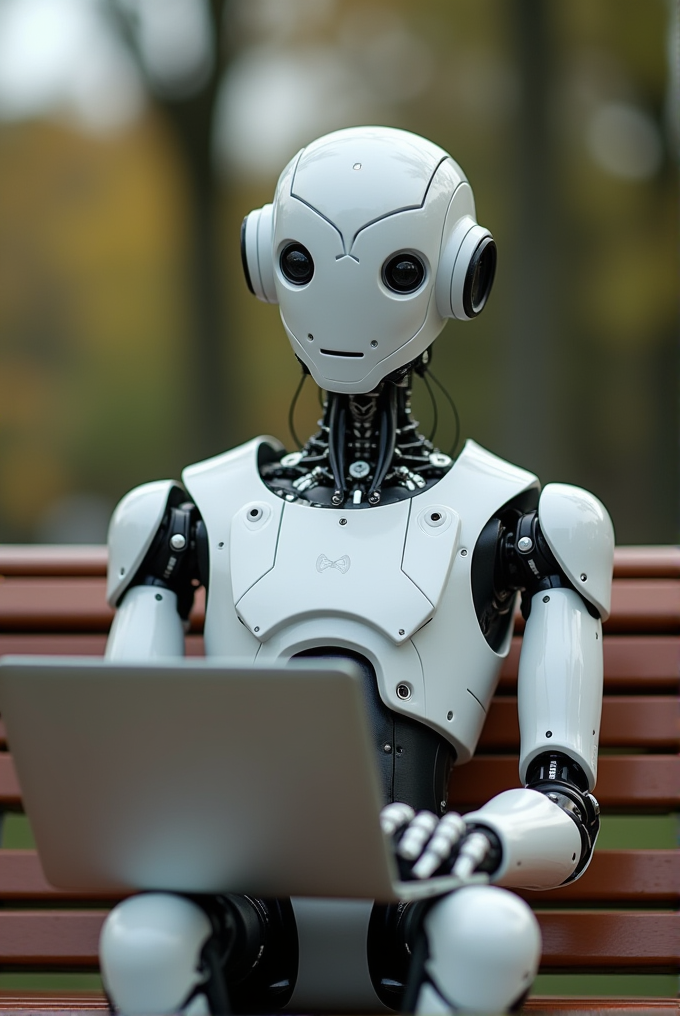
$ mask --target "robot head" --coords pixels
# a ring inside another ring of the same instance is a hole
[[[476,223],[473,193],[460,167],[444,150],[414,134],[392,128],[360,127],[338,131],[322,137],[299,152],[280,175],[273,203],[250,213],[243,222],[241,240],[243,263],[249,289],[262,301],[279,304],[282,320],[295,354],[306,365],[319,386],[333,392],[367,393],[390,373],[417,358],[441,332],[447,318],[470,320],[482,311],[493,283],[497,249],[489,231]]]

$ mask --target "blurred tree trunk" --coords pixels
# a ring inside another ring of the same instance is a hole
[[[541,473],[560,457],[562,443],[557,428],[561,384],[556,369],[559,341],[555,291],[558,234],[553,132],[550,125],[555,57],[550,21],[551,12],[544,0],[512,0],[507,9],[510,25],[509,37],[513,44],[520,76],[520,95],[514,164],[515,221],[513,231],[516,238],[512,274],[512,304],[506,347],[505,392],[506,452],[511,458]]]
[[[156,107],[163,113],[170,128],[186,178],[190,216],[190,231],[187,261],[191,307],[189,346],[186,357],[186,403],[178,408],[186,417],[183,443],[187,455],[195,459],[215,454],[223,449],[228,436],[234,429],[230,414],[233,403],[233,377],[228,368],[230,339],[227,306],[222,294],[222,263],[220,247],[220,188],[213,155],[213,131],[216,102],[229,55],[224,44],[224,18],[228,0],[207,0],[214,42],[214,56],[209,74],[199,88],[186,94],[159,94],[146,71],[136,38],[133,24],[123,8],[116,6],[118,23],[136,58]]]

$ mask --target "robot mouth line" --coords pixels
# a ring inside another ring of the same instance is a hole
[[[365,353],[359,352],[353,352],[334,350],[324,349],[320,349],[320,353],[327,356],[351,358],[363,358]]]

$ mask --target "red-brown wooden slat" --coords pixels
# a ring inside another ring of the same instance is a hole
[[[530,996],[519,1012],[539,1016],[544,1013],[548,1016],[570,1016],[575,1013],[581,1016],[643,1016],[677,1016],[680,1011],[680,998],[641,997],[624,998],[620,996],[607,997],[599,996],[586,997],[547,996],[538,994]]]
[[[602,807],[613,811],[637,808],[655,811],[674,811],[680,804],[680,758],[676,755],[603,756],[600,760],[596,793]],[[469,810],[482,804],[503,790],[519,786],[517,757],[513,755],[478,756],[465,765],[454,769],[450,785],[449,798],[453,808]],[[7,753],[0,753],[0,806],[18,808],[21,803],[20,791],[11,756]]]
[[[98,941],[101,927],[106,915],[107,910],[2,910],[0,914],[0,966],[39,966],[66,968],[98,968]]]
[[[37,634],[21,633],[0,633],[0,655],[83,655],[102,656],[105,650],[107,634],[76,633]],[[185,639],[186,655],[191,656],[204,655],[203,635],[191,632]]]
[[[520,1012],[539,1016],[543,1013],[553,1016],[569,1016],[573,1013],[582,1016],[598,1016],[603,1013],[607,1016],[677,1016],[680,1011],[680,999],[667,999],[655,997],[638,997],[626,999],[621,997],[576,997],[534,995],[524,1003]],[[15,991],[0,991],[0,1013],[22,1012],[22,1016],[78,1016],[80,1012],[101,1011],[108,1012],[108,1004],[102,992],[43,992],[29,991],[19,994]]]
[[[27,991],[20,993],[16,991],[0,990],[0,1012],[7,1013],[21,1012],[23,1016],[72,1016],[78,1016],[81,1012],[100,1011],[109,1012],[108,1003],[102,991],[55,991],[51,992],[39,991]]]
[[[582,905],[612,903],[675,907],[680,899],[680,851],[668,849],[619,850],[596,850],[586,871],[579,879],[557,889],[546,891],[523,890],[518,892],[532,905],[549,907],[578,903]]]
[[[649,906],[674,906],[680,898],[680,852],[676,850],[605,850],[596,852],[588,869],[580,879],[558,889],[544,892],[519,891],[532,905],[555,906],[571,903],[634,903]],[[0,900],[7,902],[20,899],[31,902],[51,902],[56,905],[65,900],[113,900],[121,898],[120,894],[55,889],[45,878],[39,858],[35,850],[6,850],[0,850]]]
[[[106,576],[108,553],[106,545],[0,545],[0,576]]]
[[[639,635],[635,636],[609,635],[603,640],[604,656],[605,691],[676,691],[680,689],[680,636]],[[0,632],[0,655],[14,654],[63,655],[103,655],[106,643],[106,633],[65,632],[48,634],[27,632]],[[515,636],[508,658],[504,661],[499,689],[504,695],[515,689],[521,638]],[[186,639],[187,655],[200,655],[203,651],[202,637],[197,633],[191,633]]]
[[[0,808],[19,809],[21,806],[21,792],[18,781],[12,758],[10,754],[6,752],[0,753]]]
[[[46,633],[57,632],[107,632],[114,614],[105,601],[105,579],[93,577],[37,578],[10,578],[0,582],[0,630],[5,632],[38,631]],[[191,616],[192,626],[196,631],[202,626],[204,617],[204,590],[197,590],[195,606]]]
[[[680,632],[680,579],[620,579],[614,581],[612,589],[612,611],[611,616],[604,626],[605,632]]]
[[[11,578],[0,582],[0,629],[6,631],[28,631],[35,630],[45,632],[70,631],[107,631],[114,614],[105,602],[105,580],[94,577],[41,577],[37,578]]]
[[[623,546],[615,548],[614,561],[614,578],[674,577],[680,578],[680,546]]]
[[[535,995],[526,1001],[520,1012],[538,1016],[542,1013],[559,1016],[577,1013],[581,1016],[597,1016],[603,1012],[607,1016],[677,1016],[680,1011],[680,999],[666,999],[655,997],[639,997],[627,999],[620,997],[575,997]],[[15,992],[0,991],[0,1012],[21,1012],[23,1016],[75,1016],[84,1011],[108,1011],[108,1005],[102,992],[26,992],[20,995]]]
[[[606,696],[603,705],[600,747],[651,748],[657,750],[680,748],[680,699],[672,696]],[[496,698],[491,705],[478,747],[482,751],[516,751],[519,747],[519,732],[517,700],[514,696]]]
[[[602,807],[614,811],[635,808],[657,811],[674,811],[680,804],[680,757],[673,755],[623,756],[605,756],[600,759],[596,793]],[[512,755],[477,757],[465,765],[454,769],[451,780],[449,798],[453,807],[468,810],[479,806],[503,790],[519,786],[517,757]],[[21,794],[11,756],[7,753],[0,753],[0,807],[19,808],[21,804]]]
[[[7,631],[36,630],[46,631],[107,630],[112,614],[105,602],[105,582],[103,578],[70,576],[64,577],[6,577],[0,583],[0,629]],[[612,600],[612,616],[604,627],[607,632],[669,633],[680,631],[680,580],[668,579],[643,580],[621,579],[614,582]],[[203,624],[203,598],[200,590],[192,617],[193,627]],[[518,631],[523,626],[518,617]]]
[[[559,1016],[577,1013],[581,1016],[594,1015],[604,1013],[608,1016],[677,1016],[680,1011],[680,999],[647,998],[641,997],[626,999],[619,997],[606,998],[581,996],[577,997],[535,995],[526,1001],[520,1012],[538,1016],[542,1013]],[[44,992],[28,991],[22,994],[10,991],[0,991],[0,1013],[21,1012],[23,1016],[78,1016],[80,1012],[101,1011],[108,1012],[108,1004],[102,992]]]
[[[603,639],[605,691],[614,690],[623,692],[680,691],[680,635],[616,635],[608,634]],[[515,636],[512,641],[511,649],[502,667],[499,689],[503,694],[510,692],[516,688],[517,671],[522,638]]]
[[[680,803],[680,757],[676,755],[622,755],[600,757],[597,782],[595,793],[602,807],[615,812],[635,808],[652,811],[676,811]],[[452,807],[467,810],[477,807],[504,790],[519,786],[518,765],[517,757],[512,755],[478,756],[465,765],[453,769],[448,797]]]
[[[562,969],[575,964],[585,969],[634,968],[672,970],[679,963],[680,915],[666,912],[641,913],[637,912],[613,913],[598,911],[554,911],[538,913],[543,940],[542,969]],[[0,964],[22,966],[40,965],[79,968],[96,967],[98,936],[107,911],[92,910],[4,911],[0,912]]]
[[[613,968],[666,970],[673,973],[680,962],[680,913],[644,912],[559,911],[537,913],[543,940],[543,952],[541,969],[562,969],[574,965],[586,970]]]
[[[614,579],[612,590],[611,615],[604,625],[604,633],[671,633],[680,632],[680,580],[668,578],[630,579]],[[524,621],[518,613],[515,620],[515,630],[520,634],[524,628]]]
[[[105,575],[108,553],[105,545],[6,545],[0,545],[0,575]],[[614,577],[680,577],[680,548],[672,546],[624,546],[615,548],[614,563]]]
[[[33,903],[51,901],[56,907],[66,900],[115,900],[123,898],[120,893],[57,889],[48,882],[44,874],[39,856],[34,849],[1,849],[0,854],[0,900],[5,901],[22,900]]]

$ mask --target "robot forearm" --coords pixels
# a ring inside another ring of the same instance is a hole
[[[535,593],[531,602],[531,612],[527,621],[520,660],[518,686],[518,704],[521,738],[520,777],[525,783],[532,762],[545,752],[562,752],[578,763],[586,779],[585,789],[594,788],[597,772],[597,754],[601,711],[603,675],[601,622],[588,611],[582,598],[573,590],[564,587]]]
[[[126,660],[148,660],[165,657],[184,655],[184,627],[177,608],[177,595],[170,590],[151,585],[139,585],[129,589],[117,611],[110,631],[105,654],[108,659],[121,661]]]

